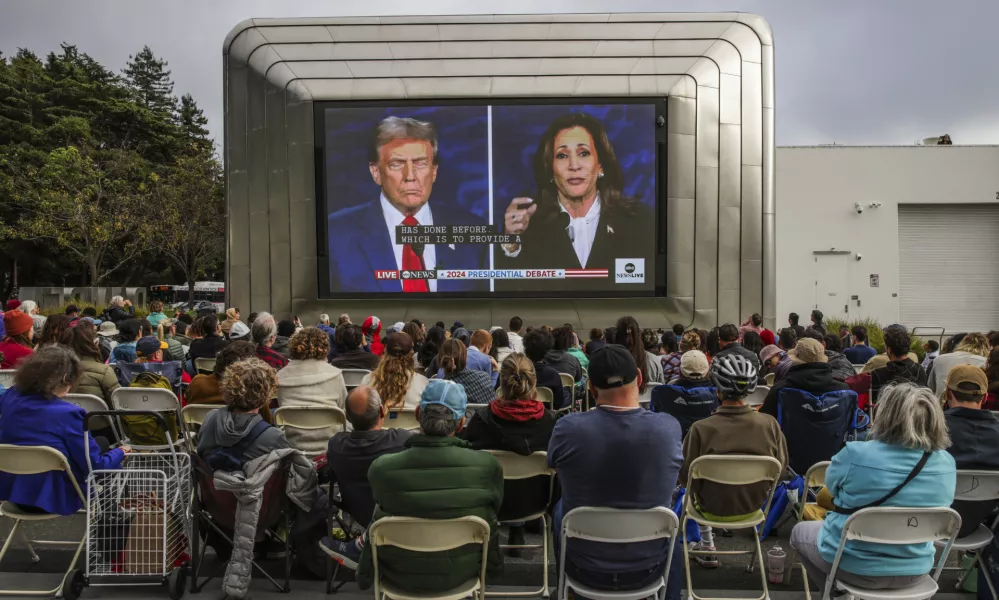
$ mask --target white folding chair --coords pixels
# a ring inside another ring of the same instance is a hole
[[[299,450],[308,457],[312,458],[326,453],[328,441],[335,434],[344,430],[346,426],[346,413],[338,407],[332,406],[288,406],[278,408],[272,412],[275,425],[284,431],[290,445]]]
[[[805,494],[794,507],[794,515],[796,522],[802,522],[804,518],[804,511],[806,506],[816,504],[812,502],[808,502],[809,496],[814,488],[822,488],[825,484],[825,477],[830,461],[822,461],[809,468],[804,477]],[[800,562],[795,562],[796,552],[792,549],[791,567],[786,570],[784,584],[789,584],[795,566],[800,567],[803,578],[806,600],[811,600],[809,584],[806,570]]]
[[[181,414],[184,425],[189,448],[192,452],[196,451],[197,445],[197,434],[209,413],[220,408],[225,408],[225,404],[189,404],[181,409]]]
[[[649,384],[644,393],[639,394],[639,403],[642,408],[649,409],[651,402],[652,390],[659,384]]]
[[[881,506],[859,510],[848,518],[844,526],[842,536],[823,591],[823,600],[829,600],[834,587],[862,600],[920,600],[933,597],[938,591],[937,581],[960,527],[961,517],[953,509],[944,507],[930,508],[886,507]],[[842,555],[847,541],[895,545],[906,545],[933,542],[947,540],[933,576],[925,575],[909,587],[886,590],[870,590],[836,580]]]
[[[955,491],[955,501],[984,502],[999,500],[999,472],[972,470],[958,470]],[[992,530],[999,524],[998,516],[991,529],[983,524],[979,524],[978,528],[969,535],[957,539],[953,542],[952,549],[961,552],[965,552],[981,550],[990,544],[993,538]],[[959,567],[942,567],[946,570],[960,570],[961,574],[956,586],[958,590],[962,589],[964,581],[973,570],[973,566],[967,568]],[[975,553],[976,558],[973,564],[978,566],[981,571],[986,572],[986,568],[980,551]],[[999,597],[990,577],[985,577],[988,586],[993,600],[999,599]],[[938,540],[933,543],[938,548],[944,548],[944,542]]]
[[[90,394],[68,394],[62,399],[84,409],[86,413],[95,412],[109,411],[109,408],[102,398]],[[100,429],[111,428],[117,438],[121,439],[122,435],[113,419],[108,416],[101,416],[90,421],[90,429]]]
[[[402,410],[398,411],[391,411],[383,423],[383,428],[397,428],[411,430],[418,430],[420,426],[415,414],[415,410]]]
[[[345,385],[348,390],[349,391],[360,385],[365,376],[370,374],[370,370],[360,369],[342,369],[342,373]]]
[[[470,420],[474,414],[483,408],[485,408],[489,404],[474,403],[470,403],[466,405],[466,411],[465,415],[466,419]]]
[[[202,373],[207,374],[213,373],[216,365],[216,358],[210,357],[212,358],[198,358],[194,359],[194,363],[195,371],[200,374]]]
[[[531,521],[541,518],[542,522],[542,545],[501,545],[501,548],[543,548],[543,586],[538,590],[522,592],[486,592],[485,596],[536,596],[540,594],[545,598],[549,597],[548,569],[549,565],[550,527],[547,511],[552,502],[554,487],[555,471],[547,466],[547,452],[540,451],[524,456],[513,452],[498,450],[483,450],[494,456],[502,466],[504,481],[522,480],[537,477],[549,477],[548,495],[544,506],[531,507],[537,509],[524,514],[513,515],[501,522],[503,524]]]
[[[770,391],[770,387],[763,385],[758,385],[754,392],[744,399],[745,405],[755,407],[763,404],[767,395]]]
[[[574,403],[576,396],[575,380],[571,374],[565,373],[559,373],[560,380],[562,386],[570,391],[570,406]]]
[[[775,382],[775,378],[776,374],[774,373],[768,373],[765,377],[765,385],[769,387],[773,386]]]
[[[690,468],[683,505],[683,546],[685,561],[685,570],[688,598],[699,600],[709,600],[696,594],[693,590],[689,555],[753,555],[750,562],[750,570],[757,559],[762,585],[762,594],[754,600],[763,600],[769,597],[766,569],[758,535],[755,528],[765,521],[773,499],[773,495],[782,473],[781,463],[774,457],[750,455],[706,455],[695,459]],[[693,482],[699,479],[734,486],[741,486],[768,481],[770,488],[764,508],[753,513],[738,521],[713,521],[699,512],[693,504]],[[755,542],[755,550],[725,551],[697,551],[689,549],[686,533],[686,522],[691,519],[698,524],[720,529],[753,529],[753,538]]]
[[[174,424],[179,424],[182,432],[183,421],[180,415],[180,403],[172,391],[160,388],[122,387],[113,392],[111,400],[115,410],[126,411],[153,411],[161,414],[167,422],[169,428],[171,425],[171,414]],[[128,444],[137,450],[150,450],[157,451],[170,449],[172,444],[180,443],[180,435],[174,436],[172,432],[164,432],[169,439],[169,444],[144,444],[139,441],[127,439],[131,434],[122,417],[118,417],[119,429],[125,437],[121,441]]]
[[[12,387],[15,373],[15,369],[4,369],[0,371],[0,384],[6,388]]]
[[[76,547],[76,551],[60,583],[56,588],[48,590],[0,590],[0,596],[47,596],[61,595],[66,598],[78,598],[84,586],[83,574],[74,568],[87,540],[85,533],[79,541],[30,541],[21,527],[22,523],[46,521],[61,518],[63,515],[44,513],[38,514],[23,511],[13,503],[4,501],[0,505],[0,517],[6,517],[13,520],[13,525],[0,551],[0,563],[15,539],[26,547],[33,563],[38,563],[40,559],[32,546],[49,546]],[[71,483],[83,506],[87,507],[87,501],[65,457],[58,451],[49,447],[0,444],[0,472],[16,475],[31,475],[62,471]]]
[[[371,524],[368,530],[368,542],[371,546],[373,564],[374,594],[376,600],[391,598],[395,600],[460,600],[471,595],[475,599],[482,600],[485,584],[490,528],[489,524],[479,517],[469,516],[446,520],[437,520],[395,516],[381,518]],[[379,566],[379,547],[390,546],[414,552],[433,553],[455,549],[470,544],[481,544],[481,566],[478,578],[471,578],[456,588],[442,593],[409,592],[393,583],[383,580]]]
[[[673,542],[679,526],[677,515],[666,507],[657,507],[641,510],[631,510],[600,507],[578,507],[565,514],[562,520],[558,578],[558,600],[567,600],[568,589],[572,589],[577,595],[589,598],[620,600],[639,600],[654,596],[659,600],[664,600],[668,576],[675,546]],[[575,538],[609,544],[618,544],[669,539],[666,564],[662,577],[644,588],[628,591],[610,591],[593,589],[583,585],[565,574],[565,562],[568,551],[567,543],[570,538]]]
[[[554,401],[554,396],[553,392],[550,388],[546,387],[537,387],[536,390],[537,395],[536,399],[541,402],[552,406]]]

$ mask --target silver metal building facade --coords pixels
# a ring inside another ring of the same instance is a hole
[[[502,323],[514,313],[574,321],[584,326],[607,325],[607,312],[634,314],[646,326],[685,325],[711,326],[761,312],[772,327],[775,315],[774,82],[773,40],[769,25],[759,16],[736,13],[703,14],[591,14],[279,19],[252,19],[237,25],[224,42],[225,161],[228,214],[227,288],[230,304],[243,310],[298,314],[310,318],[319,312],[372,311],[391,323],[417,311],[425,319],[460,316]],[[401,300],[334,301],[318,299],[317,242],[313,101],[458,98],[602,97],[655,96],[667,98],[667,298],[559,300],[556,307],[543,300],[480,300]]]

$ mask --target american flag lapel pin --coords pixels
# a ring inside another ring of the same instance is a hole
[[[606,231],[609,234],[613,234],[615,233],[613,227],[607,224]]]

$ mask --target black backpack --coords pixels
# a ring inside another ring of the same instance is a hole
[[[262,419],[254,425],[247,435],[234,445],[230,447],[218,447],[208,452],[204,457],[205,462],[215,471],[241,471],[245,461],[242,457],[245,452],[270,425]]]

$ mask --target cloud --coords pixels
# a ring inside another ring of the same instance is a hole
[[[23,46],[43,55],[65,42],[73,44],[116,71],[145,44],[170,63],[177,95],[190,92],[204,109],[214,137],[222,139],[222,41],[235,24],[249,17],[344,16],[423,14],[644,11],[682,12],[735,10],[760,14],[770,22],[776,38],[777,144],[909,144],[922,137],[950,133],[956,143],[999,143],[999,120],[994,107],[999,94],[999,67],[992,48],[995,23],[999,21],[999,3],[994,0],[908,0],[904,2],[774,0],[768,1],[554,0],[541,4],[531,0],[509,0],[501,5],[463,1],[426,0],[422,3],[371,0],[364,2],[301,0],[294,2],[262,0],[176,0],[158,3],[130,0],[52,0],[44,2],[7,1],[0,22],[0,48],[7,56]]]

